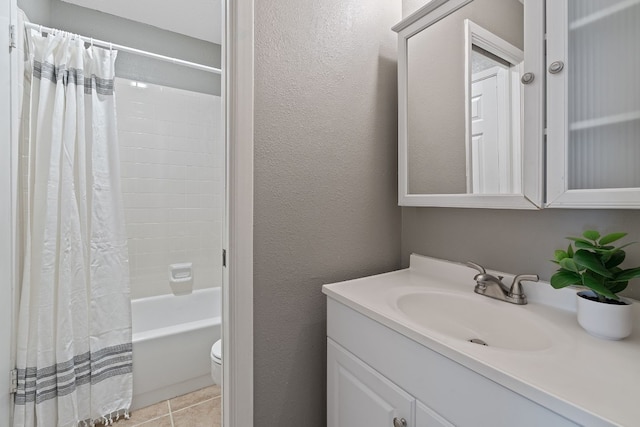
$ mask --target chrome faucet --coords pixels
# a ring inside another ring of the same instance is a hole
[[[527,275],[529,274],[518,275],[514,277],[511,287],[509,288],[502,282],[503,276],[496,276],[487,273],[484,267],[469,260],[466,264],[470,267],[475,269],[480,272],[473,278],[477,282],[474,291],[481,295],[519,305],[527,304],[527,299],[522,288],[522,280],[538,282],[539,278],[538,275]]]

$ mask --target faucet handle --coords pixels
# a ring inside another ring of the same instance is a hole
[[[531,281],[536,282],[539,280],[539,276],[535,274],[534,275],[526,274],[518,275],[514,277],[512,285],[508,295],[511,297],[517,297],[526,298],[523,291],[521,281]]]
[[[486,274],[486,271],[484,267],[476,263],[471,261],[467,261],[466,264],[468,266],[477,270],[481,274]]]

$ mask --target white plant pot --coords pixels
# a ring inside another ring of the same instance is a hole
[[[577,318],[580,325],[590,334],[598,338],[613,340],[620,340],[630,335],[632,331],[633,320],[632,301],[625,298],[621,298],[625,305],[608,304],[590,300],[581,295],[595,296],[594,291],[582,291],[577,293]]]

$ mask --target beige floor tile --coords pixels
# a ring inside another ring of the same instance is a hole
[[[220,407],[221,401],[220,397],[215,398],[181,410],[172,412],[174,427],[219,427],[221,424],[221,409]]]
[[[163,417],[148,421],[144,423],[136,425],[138,426],[136,427],[172,427],[171,417],[168,415]],[[116,427],[115,424],[114,427]]]
[[[167,401],[162,401],[162,402],[143,408],[132,411],[129,420],[120,420],[113,426],[122,427],[132,427],[148,421],[162,416],[169,415],[169,409]],[[171,425],[169,418],[169,426]]]
[[[171,411],[175,412],[185,408],[207,400],[209,400],[215,397],[220,396],[220,387],[216,385],[208,387],[171,399],[170,402]]]

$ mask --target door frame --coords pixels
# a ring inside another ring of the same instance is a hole
[[[9,49],[11,42],[9,35],[9,26],[17,24],[17,11],[16,0],[0,0],[0,9],[0,71],[0,141],[4,141],[0,146],[0,194],[3,200],[0,204],[0,271],[2,275],[0,282],[0,291],[4,297],[0,301],[0,425],[10,425],[11,416],[13,411],[13,397],[10,392],[11,380],[11,372],[15,365],[14,339],[15,335],[14,327],[16,312],[16,287],[17,273],[15,252],[17,227],[16,223],[17,193],[17,155],[18,109],[17,64],[18,57],[16,48]]]
[[[224,270],[223,291],[223,325],[222,329],[223,349],[223,361],[232,361],[223,365],[223,387],[222,402],[224,427],[253,427],[253,213],[253,172],[254,74],[253,56],[254,40],[254,0],[225,0],[224,25],[222,55],[225,138],[227,157],[227,176],[225,244],[227,251],[227,266]]]

